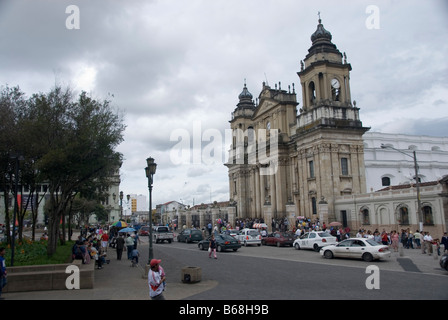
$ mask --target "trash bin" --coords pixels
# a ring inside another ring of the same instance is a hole
[[[182,268],[181,281],[184,283],[196,283],[201,281],[202,275],[202,269],[199,267],[184,267]]]

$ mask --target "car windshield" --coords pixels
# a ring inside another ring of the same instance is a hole
[[[291,233],[283,232],[282,231],[281,235],[286,238],[292,237],[293,235]]]
[[[149,231],[149,227],[141,227],[140,230],[143,231]]]
[[[323,238],[326,237],[332,237],[332,235],[326,232],[319,232],[318,235]]]
[[[199,230],[193,230],[192,229],[191,234],[201,234],[203,233]]]
[[[232,236],[224,234],[223,234],[219,236],[223,239],[221,240],[228,241],[233,241],[236,239],[232,237]]]
[[[169,227],[158,227],[157,230],[157,232],[161,233],[165,233],[169,231],[168,228]]]
[[[383,245],[371,239],[367,239],[366,242],[372,246],[378,246]]]
[[[255,237],[256,236],[260,235],[260,233],[256,230],[250,230],[248,233],[248,235]]]

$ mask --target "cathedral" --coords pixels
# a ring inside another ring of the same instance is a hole
[[[300,79],[302,102],[298,104],[295,86],[283,90],[280,83],[271,88],[267,83],[263,83],[261,92],[256,100],[245,85],[239,97],[239,102],[231,117],[230,124],[233,134],[233,139],[227,164],[229,177],[230,197],[238,218],[262,218],[265,222],[286,217],[293,219],[298,217],[319,218],[325,221],[343,220],[335,210],[335,199],[342,195],[362,194],[366,192],[363,134],[370,129],[363,126],[359,116],[359,108],[351,101],[350,84],[351,65],[347,61],[345,53],[341,53],[332,41],[332,36],[319,19],[317,29],[311,36],[312,43],[304,60],[300,62],[300,69],[297,73]],[[319,213],[319,205],[325,203],[325,214]]]

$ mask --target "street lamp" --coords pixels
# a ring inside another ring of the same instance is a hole
[[[152,219],[152,195],[153,177],[154,173],[155,175],[157,165],[152,157],[150,157],[146,159],[147,163],[147,167],[145,169],[147,179],[148,178],[149,200],[149,251],[148,264],[149,266],[150,262],[153,258],[153,240]]]
[[[123,208],[123,191],[120,191],[119,195],[120,201],[120,220],[122,220]]]
[[[391,149],[401,153],[409,157],[413,158],[414,164],[415,176],[416,184],[417,196],[418,212],[419,226],[419,230],[422,231],[423,227],[423,218],[421,201],[420,196],[420,184],[418,172],[418,166],[417,161],[416,152],[417,151],[413,150],[413,154],[412,156],[400,150],[393,148],[393,147],[382,144],[381,143],[381,148],[384,149]]]

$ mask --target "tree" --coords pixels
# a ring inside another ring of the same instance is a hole
[[[20,140],[18,136],[19,130],[17,118],[18,113],[25,107],[26,101],[23,93],[18,86],[12,88],[6,86],[1,88],[0,95],[0,190],[3,194],[4,198],[5,220],[8,243],[11,243],[10,234],[10,229],[11,219],[9,210],[11,205],[10,198],[10,192],[12,192],[13,199],[17,199],[17,195],[14,191],[14,187],[15,182],[19,183],[20,177],[15,174],[15,166],[17,158],[21,152],[19,144]]]
[[[99,101],[93,99],[83,92],[79,95],[78,100],[74,101],[72,92],[68,89],[64,90],[60,87],[56,87],[47,94],[35,94],[29,101],[30,113],[30,119],[34,119],[35,138],[37,138],[40,146],[38,151],[41,155],[35,163],[41,179],[49,183],[48,229],[49,235],[47,253],[50,257],[55,251],[60,234],[59,225],[69,204],[77,193],[86,185],[91,184],[107,186],[110,182],[108,178],[121,165],[122,155],[114,150],[123,140],[122,133],[125,127],[120,116],[112,111],[111,104],[109,100]]]

